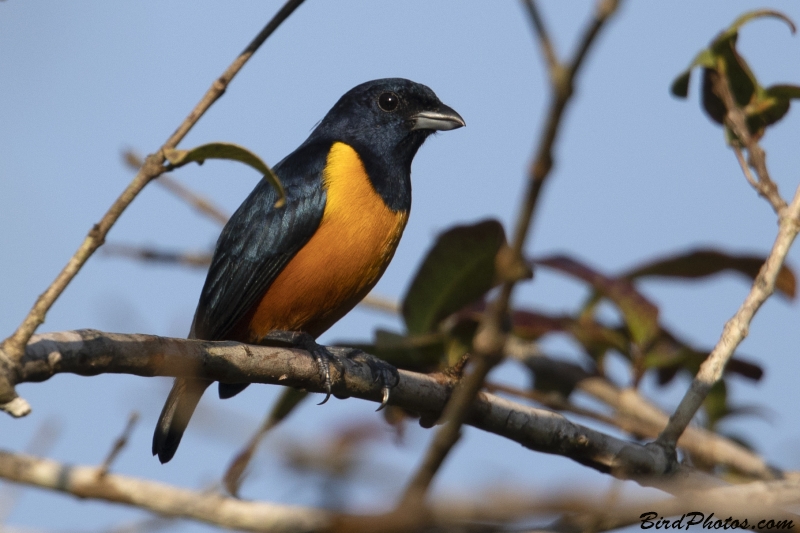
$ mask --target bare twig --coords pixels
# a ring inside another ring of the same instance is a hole
[[[487,382],[485,385],[486,390],[492,393],[500,393],[521,398],[530,399],[551,409],[568,412],[591,419],[596,420],[611,426],[623,428],[623,422],[618,419],[587,408],[580,407],[565,399],[564,396],[558,393],[549,393],[532,389],[525,390],[503,384]]]
[[[184,252],[177,252],[122,244],[110,243],[103,248],[103,253],[107,255],[124,257],[149,262],[185,265],[187,266],[207,269],[211,262],[212,254],[209,252],[202,253]]]
[[[779,231],[771,251],[754,282],[748,295],[736,314],[725,324],[721,338],[700,368],[690,387],[666,427],[657,440],[659,444],[669,447],[674,447],[677,440],[686,428],[706,397],[711,388],[721,377],[725,367],[737,347],[748,334],[751,321],[760,307],[774,291],[776,279],[791,245],[800,230],[800,189],[799,187],[791,204],[781,211]]]
[[[208,217],[221,225],[225,225],[230,216],[224,212],[210,201],[195,192],[170,176],[168,175],[162,175],[156,182],[168,190],[202,214]]]
[[[37,335],[32,338],[16,378],[18,383],[43,381],[58,373],[93,375],[105,373],[122,373],[150,377],[156,375],[178,377],[191,376],[209,380],[238,383],[245,382],[279,384],[315,392],[324,391],[324,381],[312,356],[303,350],[241,344],[229,341],[219,342],[167,338],[148,335],[103,333],[91,329]],[[661,483],[660,479],[642,481],[641,476],[660,475],[668,465],[660,448],[644,446],[613,437],[569,421],[559,414],[513,402],[487,393],[480,393],[475,401],[466,422],[475,427],[515,441],[533,450],[565,456],[599,471],[622,477],[634,477],[645,483]],[[442,375],[429,375],[399,370],[399,384],[392,391],[391,403],[434,421],[442,411],[451,393],[452,380]],[[341,397],[356,397],[380,403],[382,397],[381,385],[374,380],[369,365],[343,358],[341,364],[330,367],[334,393]],[[683,472],[698,477],[696,483],[716,482],[690,469]]]
[[[771,251],[754,282],[748,295],[736,314],[726,323],[720,340],[701,366],[690,387],[664,430],[657,439],[657,444],[673,449],[677,440],[689,424],[713,385],[720,379],[725,367],[736,348],[748,334],[751,321],[760,307],[774,291],[776,279],[788,252],[800,229],[800,187],[796,193],[791,205],[787,205],[779,193],[777,187],[768,174],[765,153],[757,141],[749,134],[744,113],[736,103],[726,78],[710,71],[715,93],[721,98],[727,109],[725,122],[736,137],[748,150],[750,164],[759,176],[755,186],[757,190],[772,206],[779,218],[779,230]],[[745,175],[749,182],[754,183],[755,179],[745,170]],[[740,153],[737,149],[736,153],[741,165]]]
[[[134,411],[130,414],[125,428],[120,436],[114,442],[107,456],[97,471],[97,476],[106,476],[111,466],[120,453],[128,443],[131,434],[139,418],[139,413]]]
[[[737,138],[734,142],[741,142],[748,151],[749,163],[743,166],[743,170],[747,179],[760,195],[770,203],[776,213],[780,216],[782,210],[786,208],[786,202],[781,196],[776,185],[770,177],[766,164],[766,156],[765,152],[756,139],[750,134],[745,113],[736,102],[729,84],[727,78],[713,71],[708,71],[714,92],[721,98],[727,110],[724,122]],[[753,166],[758,176],[757,182],[747,170],[747,166]],[[736,154],[741,164],[743,158],[739,157],[741,153],[739,149],[735,147]]]
[[[187,490],[143,479],[113,474],[98,477],[98,468],[88,466],[68,466],[51,460],[0,451],[0,477],[16,482],[63,492],[82,498],[96,499],[139,507],[166,516],[189,518],[233,529],[266,532],[295,532],[320,530],[330,522],[331,514],[321,510],[264,503],[247,502],[212,493]]]
[[[523,0],[523,4],[527,10],[530,19],[534,27],[534,32],[539,40],[539,46],[548,68],[549,75],[553,84],[557,83],[556,79],[559,75],[559,71],[563,68],[557,57],[554,45],[536,4],[534,0]]]
[[[746,161],[741,149],[739,146],[734,145],[732,147],[742,170],[747,180],[751,185],[751,186],[757,190],[759,189],[759,184],[757,180],[753,176],[749,166]]]
[[[361,301],[359,305],[375,310],[385,312],[385,313],[397,315],[401,312],[400,304],[394,300],[374,293],[370,293]]]
[[[177,129],[157,151],[146,158],[145,162],[133,180],[117,199],[98,223],[94,225],[79,248],[53,282],[38,299],[17,330],[3,342],[0,348],[0,372],[23,358],[27,342],[39,326],[44,322],[46,313],[89,258],[104,242],[108,232],[127,207],[147,184],[165,171],[163,150],[170,148],[175,148],[209,108],[222,95],[233,78],[261,45],[294,10],[301,4],[304,0],[288,0],[279,11],[233,62],[220,77],[215,80],[200,101]],[[30,407],[0,378],[0,408],[16,417],[30,413]]]
[[[449,452],[460,437],[460,428],[467,419],[472,404],[492,368],[501,361],[506,339],[503,324],[511,300],[511,296],[517,280],[506,276],[500,275],[506,278],[498,297],[489,308],[480,324],[473,343],[474,352],[472,370],[467,373],[456,388],[442,415],[443,425],[437,432],[420,466],[412,477],[403,495],[400,505],[417,506],[423,500],[428,487]],[[554,145],[559,131],[564,110],[573,93],[573,82],[591,46],[600,30],[617,9],[620,0],[599,0],[595,15],[584,35],[576,55],[569,65],[564,76],[557,76],[552,81],[552,100],[545,127],[540,139],[536,156],[530,169],[527,189],[522,207],[517,219],[512,245],[513,256],[521,259],[540,192],[552,166]],[[547,44],[549,40],[546,35],[540,38],[540,42]],[[534,20],[534,26],[538,31],[539,25]]]

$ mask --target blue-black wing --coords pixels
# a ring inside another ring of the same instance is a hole
[[[275,166],[274,170],[286,189],[286,204],[276,209],[277,192],[267,181],[262,179],[225,226],[218,240],[210,268],[199,300],[190,337],[208,340],[227,340],[230,333],[261,298],[286,265],[309,240],[319,226],[325,208],[326,194],[322,185],[322,175],[330,145],[326,143],[303,145]]]

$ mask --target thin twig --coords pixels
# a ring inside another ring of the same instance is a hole
[[[766,153],[755,138],[751,135],[748,127],[746,114],[736,102],[726,76],[722,76],[714,71],[709,71],[707,75],[711,77],[713,90],[721,99],[726,107],[725,124],[737,138],[733,142],[742,142],[748,153],[750,166],[754,168],[758,176],[758,182],[745,170],[745,176],[761,196],[765,198],[771,205],[778,216],[787,205],[785,200],[781,197],[777,186],[771,178],[766,165]],[[736,148],[738,159],[741,152]],[[744,164],[743,169],[749,166]]]
[[[401,312],[400,304],[396,301],[387,297],[373,293],[370,293],[361,301],[359,305],[390,314],[397,315]]]
[[[486,390],[494,394],[501,393],[516,397],[529,399],[556,411],[563,411],[568,412],[604,423],[610,426],[618,427],[622,427],[623,423],[613,417],[605,415],[594,410],[588,409],[578,406],[573,403],[568,401],[560,393],[547,393],[533,389],[524,390],[504,384],[487,382],[485,385]]]
[[[473,342],[473,366],[457,386],[441,417],[443,424],[435,435],[421,465],[412,477],[402,497],[400,506],[419,507],[433,478],[449,452],[460,437],[460,429],[469,416],[470,408],[491,369],[502,360],[506,337],[503,326],[516,280],[506,278],[498,297],[489,308],[481,322]],[[540,192],[552,166],[553,158],[552,150],[559,131],[564,110],[573,93],[573,81],[599,31],[616,10],[619,0],[599,0],[594,18],[584,35],[575,57],[568,68],[565,76],[560,76],[552,80],[552,100],[548,117],[539,145],[535,159],[530,169],[528,183],[523,205],[518,216],[512,244],[513,257],[521,258]]]
[[[530,19],[534,27],[534,32],[539,40],[539,46],[546,63],[551,80],[551,83],[556,83],[557,72],[563,67],[558,60],[554,45],[536,4],[534,0],[523,0],[523,3],[527,10]]]
[[[139,413],[134,411],[130,415],[122,433],[114,442],[107,456],[99,468],[97,474],[99,476],[106,476],[111,466],[128,442],[131,434],[139,418]]]
[[[709,70],[714,91],[722,100],[727,109],[725,123],[737,138],[734,142],[742,142],[749,152],[749,163],[756,171],[759,180],[753,186],[772,206],[779,218],[779,230],[771,251],[754,282],[748,295],[734,316],[725,325],[720,340],[701,366],[689,389],[656,442],[668,449],[674,449],[677,440],[689,424],[714,384],[719,380],[734,351],[748,334],[751,321],[760,307],[774,291],[776,280],[788,252],[800,229],[800,187],[796,192],[792,204],[788,206],[770,177],[766,165],[766,154],[758,142],[750,133],[746,123],[746,116],[735,100],[727,78]],[[746,163],[742,167],[750,184],[756,181],[746,170]],[[737,149],[735,153],[742,165],[741,152]]]
[[[757,276],[747,297],[734,316],[726,323],[719,341],[700,368],[689,389],[669,421],[668,425],[657,439],[658,443],[669,448],[674,448],[676,442],[702,404],[711,388],[721,377],[725,367],[737,347],[748,334],[751,321],[760,307],[774,291],[776,279],[790,248],[800,229],[800,187],[798,187],[792,203],[781,212],[778,234],[769,255]]]
[[[228,214],[218,207],[212,202],[172,177],[168,174],[163,174],[156,182],[164,187],[169,191],[195,209],[200,213],[210,218],[221,225],[226,224],[229,218]],[[137,172],[144,162],[139,155],[132,150],[125,150],[122,154],[123,162],[132,169]]]
[[[221,225],[226,224],[230,216],[224,212],[210,201],[195,192],[170,176],[168,175],[162,175],[156,182],[190,205],[202,214],[210,218]]]
[[[735,145],[732,147],[742,170],[747,180],[751,185],[751,186],[757,190],[759,189],[759,184],[752,174],[750,167],[748,165],[740,147]]]
[[[109,243],[102,249],[105,255],[124,257],[141,261],[182,265],[199,268],[208,268],[212,259],[212,254],[208,252],[204,253],[182,252],[178,252],[113,243]]]
[[[233,78],[261,45],[277,28],[305,0],[288,0],[279,11],[219,78],[215,80],[200,101],[157,152],[147,157],[139,172],[98,223],[94,225],[79,248],[53,282],[38,299],[17,330],[1,344],[0,351],[6,362],[0,361],[0,368],[18,362],[24,355],[27,342],[39,326],[44,322],[46,313],[89,258],[104,242],[108,232],[127,207],[147,184],[165,171],[163,150],[170,148],[175,148],[209,108],[223,94]],[[0,380],[0,408],[14,415],[24,415],[31,411],[29,406],[20,404],[21,400],[12,389],[8,390],[7,385]]]

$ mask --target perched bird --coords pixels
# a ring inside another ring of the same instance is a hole
[[[411,204],[410,170],[412,159],[427,137],[436,131],[450,130],[466,125],[458,113],[441,102],[430,88],[405,79],[394,78],[371,81],[357,86],[341,97],[303,144],[273,168],[286,190],[286,203],[276,208],[277,191],[263,178],[230,219],[220,234],[188,338],[208,340],[229,340],[257,344],[278,332],[298,332],[294,341],[314,354],[330,395],[329,361],[335,356],[312,341],[343,317],[374,287],[391,260],[406,224]],[[152,451],[163,464],[172,458],[200,398],[211,381],[192,378],[177,378],[161,413],[154,434]],[[220,398],[233,397],[248,384],[219,383]]]

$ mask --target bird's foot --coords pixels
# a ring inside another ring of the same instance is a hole
[[[377,411],[382,410],[388,403],[391,389],[399,384],[399,373],[395,367],[377,358],[358,349],[343,347],[326,347],[317,343],[311,335],[303,332],[277,330],[267,334],[262,340],[272,344],[284,345],[302,349],[307,351],[312,355],[323,378],[326,397],[317,405],[322,405],[328,401],[332,393],[332,384],[330,368],[331,363],[343,374],[345,366],[344,360],[367,364],[375,382],[380,382],[382,390],[382,401]]]
[[[391,389],[397,386],[400,380],[398,370],[392,365],[378,358],[359,349],[344,347],[329,347],[328,351],[339,357],[343,357],[358,363],[364,363],[369,366],[374,382],[380,382],[382,391],[382,401],[376,412],[385,408],[389,401]]]
[[[312,355],[323,378],[326,397],[317,405],[322,405],[328,401],[332,393],[332,384],[330,370],[330,363],[338,364],[334,355],[324,346],[318,344],[310,334],[298,331],[292,331],[276,330],[270,332],[262,338],[261,342],[280,345],[284,344],[288,347],[298,348],[307,351]]]

